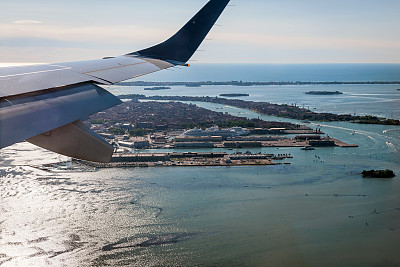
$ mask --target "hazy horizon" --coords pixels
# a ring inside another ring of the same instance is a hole
[[[243,2],[233,0],[222,15],[217,24],[192,59],[195,63],[292,63],[296,64],[313,63],[400,63],[400,36],[399,32],[400,18],[397,13],[400,8],[400,2],[391,0],[375,1],[362,1],[356,0],[331,2],[310,0],[301,2],[288,0],[278,2],[250,0]],[[119,0],[111,2],[99,1],[94,5],[92,1],[81,1],[57,2],[45,0],[32,1],[19,0],[2,3],[2,15],[0,19],[0,62],[64,62],[94,59],[125,54],[161,42],[173,34],[189,20],[207,1],[194,1],[172,0],[167,2],[151,1],[129,1]]]

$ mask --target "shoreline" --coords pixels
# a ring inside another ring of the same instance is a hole
[[[330,121],[346,121],[354,123],[367,124],[390,125],[400,125],[400,120],[394,119],[389,119],[376,116],[365,115],[361,116],[354,116],[350,114],[318,113],[305,108],[302,108],[296,105],[278,104],[238,99],[236,98],[231,99],[219,97],[201,96],[147,96],[139,94],[128,94],[126,95],[118,95],[117,97],[121,99],[129,99],[132,101],[148,100],[153,101],[166,101],[189,102],[200,102],[220,104],[250,110],[260,114],[285,118],[293,119],[301,121],[317,121],[321,122]]]
[[[351,82],[339,81],[297,81],[293,82],[287,81],[263,81],[253,82],[231,81],[220,82],[210,81],[186,82],[162,82],[140,81],[136,81],[134,82],[121,82],[114,85],[121,86],[185,86],[189,87],[210,86],[223,86],[227,85],[238,86],[261,86],[284,85],[389,85],[400,84],[400,81],[355,81]]]

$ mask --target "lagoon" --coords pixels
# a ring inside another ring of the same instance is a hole
[[[400,266],[397,248],[400,244],[400,182],[398,177],[391,179],[363,179],[359,173],[364,169],[390,169],[400,175],[400,126],[350,124],[346,122],[312,122],[308,126],[320,128],[329,135],[349,143],[359,144],[359,148],[318,148],[312,151],[305,151],[298,148],[254,148],[251,152],[280,153],[291,153],[295,158],[285,160],[293,164],[270,166],[109,169],[85,171],[66,171],[51,173],[39,170],[34,166],[66,159],[23,142],[0,150],[0,265],[7,266],[254,266]],[[390,86],[341,86],[332,88],[298,87],[249,87],[249,100],[283,103],[297,103],[321,111],[380,115],[399,119],[398,91]],[[217,95],[245,88],[206,87],[198,88],[173,87],[167,94],[174,95]],[[293,120],[265,116],[246,110],[209,103],[195,103],[207,108],[250,118],[256,117],[297,122]],[[316,89],[342,91],[342,96],[309,98],[302,92]],[[114,92],[143,93],[141,88],[110,87]]]

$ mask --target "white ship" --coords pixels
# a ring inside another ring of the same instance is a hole
[[[187,131],[182,134],[182,136],[221,136],[224,138],[229,137],[246,135],[250,133],[247,129],[239,127],[225,128],[219,128],[218,126],[214,126],[205,130],[197,129],[192,129]]]

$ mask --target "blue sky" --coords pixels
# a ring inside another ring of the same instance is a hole
[[[219,26],[214,28],[200,49],[204,50],[195,54],[193,60],[202,63],[376,63],[400,63],[400,1],[396,0],[339,0],[333,1],[317,0],[282,0],[278,1],[254,0],[231,0],[232,7],[228,7],[218,22]],[[138,50],[162,41],[174,33],[208,1],[205,0],[171,0],[167,1],[153,0],[142,1],[132,0],[80,0],[59,1],[51,0],[16,0],[10,1],[0,0],[0,63],[15,62],[39,63],[84,60],[119,55]]]

